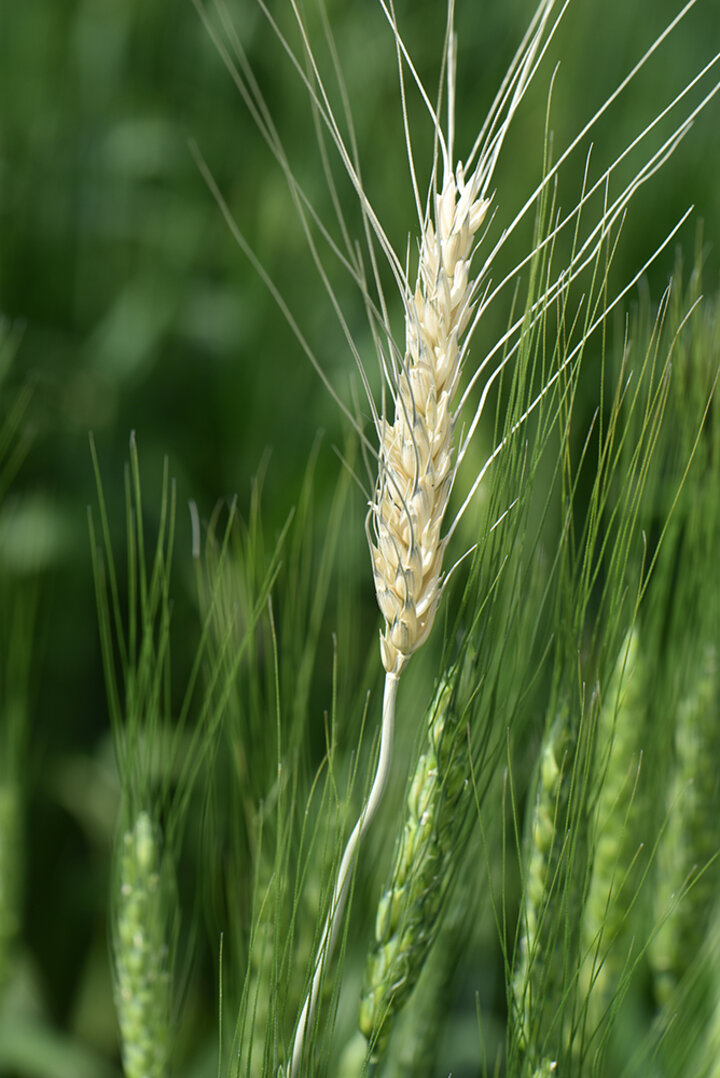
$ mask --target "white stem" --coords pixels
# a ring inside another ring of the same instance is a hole
[[[385,679],[380,746],[376,770],[369,796],[348,840],[340,865],[331,903],[318,947],[313,978],[299,1020],[294,1041],[289,1078],[297,1078],[306,1034],[311,1025],[325,968],[331,957],[341,923],[345,903],[351,880],[351,871],[359,843],[367,830],[379,806],[386,786],[391,764],[395,706],[399,674],[387,673]]]

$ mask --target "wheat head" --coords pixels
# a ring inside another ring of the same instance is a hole
[[[628,919],[641,884],[643,865],[638,835],[643,816],[639,796],[639,781],[646,716],[646,674],[638,631],[634,628],[627,634],[611,675],[598,718],[596,738],[596,764],[601,774],[591,826],[592,865],[582,924],[584,960],[579,985],[588,998],[591,1029],[604,1021],[609,1001],[620,985],[628,952],[623,937],[628,935]]]
[[[449,171],[440,194],[436,194],[434,220],[427,220],[421,241],[417,282],[414,295],[406,298],[406,340],[404,361],[396,379],[394,419],[381,422],[378,480],[369,516],[373,534],[370,544],[377,601],[386,624],[380,638],[382,663],[388,673],[398,675],[407,661],[429,636],[440,599],[444,545],[441,532],[453,478],[453,433],[455,420],[451,405],[460,378],[461,338],[471,319],[473,309],[470,265],[475,236],[485,217],[489,202],[479,195],[480,180],[477,170],[467,181],[460,163],[453,174]]]
[[[374,945],[368,958],[359,1023],[376,1059],[384,1052],[395,1017],[405,1004],[418,979],[439,927],[439,916],[452,874],[452,859],[462,821],[459,802],[468,774],[467,744],[460,721],[461,714],[451,680],[442,679],[431,706],[424,747],[409,782],[402,823],[397,839],[390,878],[378,904]]]
[[[553,923],[562,912],[567,864],[566,830],[572,775],[573,743],[567,705],[563,705],[545,734],[542,746],[532,815],[529,820],[529,833],[525,858],[525,878],[516,966],[513,979],[513,1002],[520,1044],[533,1058],[542,1014],[553,1008],[562,996],[562,957],[557,955],[558,941],[552,937]]]
[[[168,940],[170,935],[162,877],[161,857],[155,828],[147,812],[141,811],[136,817],[133,827],[124,833],[121,846],[114,947],[116,1004],[122,1040],[123,1065],[126,1078],[161,1078],[167,1073],[170,1043],[171,983]]]
[[[650,945],[649,954],[657,1000],[661,1004],[668,1003],[674,990],[700,951],[717,891],[719,874],[717,822],[720,799],[716,772],[718,664],[715,648],[711,646],[705,652],[701,669],[689,694],[681,701],[677,714],[675,734],[675,768],[669,793],[667,822],[658,851],[657,883],[655,893],[655,910],[660,926]]]

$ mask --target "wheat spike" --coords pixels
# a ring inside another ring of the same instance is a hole
[[[683,699],[678,710],[675,734],[675,770],[668,801],[668,820],[659,849],[655,908],[658,919],[664,918],[649,948],[649,952],[658,1003],[668,1003],[674,989],[700,951],[717,889],[719,875],[717,822],[720,805],[716,767],[718,736],[718,664],[716,650],[710,646],[705,653],[700,674],[687,697]]]
[[[462,817],[457,805],[469,771],[465,740],[458,726],[458,710],[451,683],[443,680],[431,705],[426,743],[411,777],[406,798],[404,817],[396,845],[394,861],[388,885],[379,902],[376,921],[376,941],[367,963],[365,986],[360,1013],[360,1027],[377,1056],[384,1050],[395,1015],[402,1008],[418,978],[437,932],[439,915],[447,889],[445,882],[451,877],[450,863]]]
[[[562,969],[561,942],[555,936],[557,919],[561,914],[567,880],[567,843],[566,828],[570,793],[574,745],[570,730],[568,709],[565,704],[545,733],[541,751],[532,816],[528,821],[529,832],[525,854],[525,877],[517,960],[513,981],[513,1002],[520,1044],[532,1058],[539,1039],[542,1016],[553,1011],[562,997]]]
[[[161,877],[161,860],[156,833],[148,813],[139,812],[131,829],[124,833],[122,841],[114,948],[117,1010],[122,1038],[123,1065],[126,1078],[161,1078],[167,1073],[170,1040],[171,982],[168,940],[170,936],[166,898]]]
[[[411,654],[420,647],[430,633],[440,598],[444,544],[441,533],[453,478],[453,432],[455,421],[451,404],[459,382],[462,355],[461,340],[473,313],[470,265],[475,236],[485,217],[489,202],[479,195],[480,177],[476,170],[466,182],[462,165],[458,165],[454,175],[449,171],[440,194],[435,196],[435,220],[428,219],[422,236],[417,283],[414,296],[406,298],[406,344],[404,361],[397,375],[394,419],[381,421],[378,481],[369,514],[374,536],[370,543],[377,600],[386,625],[381,637],[381,656],[386,672],[398,675]]]
[[[630,944],[626,940],[628,914],[636,898],[642,875],[638,830],[642,815],[638,795],[638,786],[646,712],[646,689],[643,679],[644,672],[638,631],[633,628],[626,636],[611,676],[598,718],[596,749],[601,776],[592,823],[592,867],[582,924],[584,960],[580,981],[581,988],[588,998],[591,1029],[603,1020],[608,1003],[621,980]]]

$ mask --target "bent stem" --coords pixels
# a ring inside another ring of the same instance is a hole
[[[380,744],[376,770],[371,789],[365,805],[355,825],[345,848],[340,865],[332,899],[318,947],[313,978],[301,1012],[294,1040],[289,1078],[297,1078],[304,1045],[306,1032],[312,1024],[324,971],[331,957],[339,930],[351,880],[351,872],[358,847],[379,806],[386,787],[391,764],[395,709],[399,673],[387,672],[385,679]]]

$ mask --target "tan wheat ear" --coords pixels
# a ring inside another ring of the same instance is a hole
[[[455,173],[446,175],[441,193],[435,196],[435,218],[427,220],[421,242],[417,285],[414,295],[406,300],[406,342],[404,362],[397,378],[393,421],[381,420],[378,481],[368,517],[368,530],[377,600],[386,625],[380,639],[382,662],[388,674],[399,675],[410,655],[422,645],[430,633],[440,600],[444,543],[441,533],[454,473],[453,434],[455,420],[451,405],[460,378],[462,334],[470,322],[473,310],[470,263],[476,234],[486,216],[489,201],[479,195],[478,170],[466,182],[462,165],[458,165]]]

